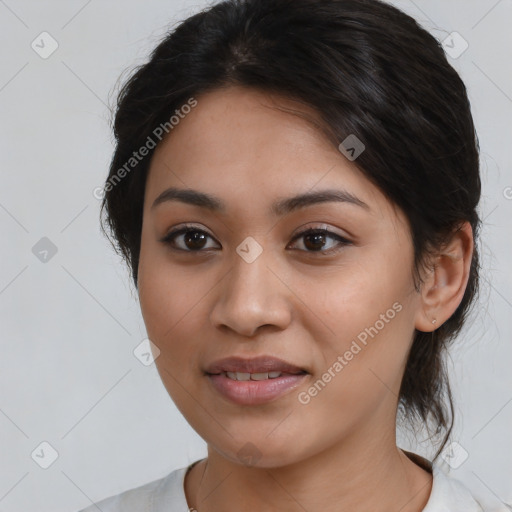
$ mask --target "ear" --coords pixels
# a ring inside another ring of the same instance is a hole
[[[458,230],[454,232],[451,239],[447,245],[439,250],[433,261],[433,267],[426,275],[420,291],[420,302],[415,319],[415,328],[420,331],[429,332],[434,330],[451,317],[461,302],[467,285],[473,252],[474,242],[471,225],[466,221]]]

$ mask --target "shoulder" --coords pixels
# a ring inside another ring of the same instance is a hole
[[[81,510],[78,512],[96,512],[100,510],[103,512],[162,512],[170,509],[180,511],[187,512],[188,508],[184,492],[184,476],[189,466],[174,470],[164,477],[125,491],[119,494],[108,497]]]
[[[445,471],[442,466],[412,452],[402,450],[410,459],[425,470],[432,474],[432,487],[429,499],[422,512],[493,512],[488,502],[482,498],[473,495],[465,485]]]
[[[422,512],[488,512],[489,509],[484,508],[482,504],[469,490],[463,483],[443,471],[439,465],[432,464],[433,481],[431,494],[427,504]]]

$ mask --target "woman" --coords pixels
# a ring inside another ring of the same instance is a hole
[[[467,488],[441,471],[436,461],[449,439],[454,412],[444,364],[445,350],[461,328],[477,293],[480,180],[478,146],[465,86],[444,55],[441,45],[411,18],[390,5],[374,0],[225,0],[185,20],[163,40],[121,90],[114,125],[117,145],[103,193],[106,223],[131,270],[159,374],[178,409],[208,445],[208,458],[96,504],[102,511],[341,511],[475,511],[483,509]],[[396,421],[407,420],[437,435],[437,452],[432,462],[396,446]]]

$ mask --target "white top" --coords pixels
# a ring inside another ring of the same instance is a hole
[[[126,512],[189,512],[184,489],[184,481],[187,470],[196,463],[177,469],[162,478],[107,498],[80,511],[79,512]],[[433,483],[430,497],[423,512],[486,512],[477,500],[461,482],[445,474],[438,465],[432,464]]]

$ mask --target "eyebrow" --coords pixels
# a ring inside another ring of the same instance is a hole
[[[277,200],[271,207],[271,212],[277,216],[282,216],[303,208],[313,205],[330,202],[335,202],[346,203],[358,206],[370,211],[370,207],[363,201],[353,194],[345,190],[327,189],[313,192],[308,192],[291,197]],[[206,193],[191,189],[180,189],[172,187],[165,190],[156,198],[151,207],[151,210],[164,202],[177,201],[207,209],[211,211],[225,214],[227,210],[226,205],[220,198]]]

